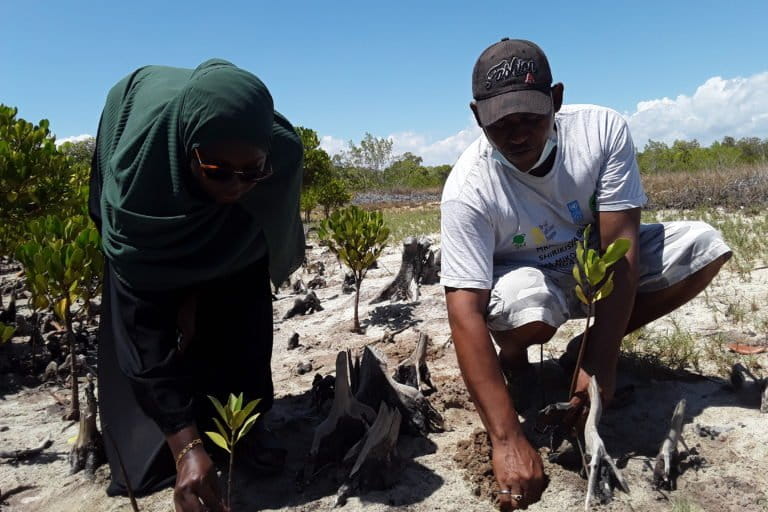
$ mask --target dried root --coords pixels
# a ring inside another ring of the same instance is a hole
[[[678,402],[675,408],[671,421],[669,433],[663,442],[659,452],[656,458],[653,474],[653,486],[656,490],[660,489],[673,490],[676,488],[676,478],[679,474],[679,461],[678,443],[683,441],[681,437],[685,413],[686,401],[683,399]]]
[[[588,466],[588,487],[585,502],[585,510],[588,510],[593,496],[599,497],[601,503],[608,503],[613,497],[614,482],[626,493],[630,492],[628,485],[613,460],[607,452],[597,429],[602,413],[602,406],[597,381],[592,375],[588,390],[590,401],[590,408],[584,429],[585,445],[585,456],[590,459]]]

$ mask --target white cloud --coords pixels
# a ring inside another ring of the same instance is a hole
[[[424,135],[413,132],[402,132],[391,134],[385,137],[393,141],[393,154],[398,155],[408,152],[412,153],[423,158],[423,165],[430,165],[453,164],[464,150],[480,135],[481,131],[473,121],[467,127],[455,134],[438,140],[432,141]],[[331,155],[339,153],[347,148],[347,142],[333,136],[326,135],[321,137],[320,146]]]
[[[696,90],[692,96],[680,95],[673,99],[667,97],[638,102],[635,113],[625,113],[638,150],[642,150],[649,139],[670,144],[676,139],[697,139],[704,147],[728,135],[738,138],[746,136],[753,136],[764,138],[768,135],[768,72],[763,72],[750,77],[726,79],[717,76],[709,79]]]
[[[409,152],[422,157],[424,165],[453,164],[461,154],[481,133],[480,128],[472,121],[469,125],[455,134],[435,141],[431,141],[423,135],[411,132],[403,132],[390,135],[389,137],[393,142],[393,153],[398,154]]]
[[[82,135],[71,136],[56,140],[56,145],[59,146],[67,142],[77,142],[91,138],[95,136],[88,134],[80,134]]]
[[[320,147],[324,150],[329,154],[332,155],[340,153],[346,148],[346,141],[329,135],[323,135],[320,140]]]

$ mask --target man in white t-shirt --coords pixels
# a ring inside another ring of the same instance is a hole
[[[630,239],[631,247],[626,256],[614,265],[614,292],[598,304],[572,404],[578,409],[586,407],[589,376],[597,377],[605,406],[613,396],[621,337],[683,305],[705,288],[732,254],[718,232],[703,222],[686,222],[640,225],[640,210],[646,201],[635,157],[635,149],[625,120],[611,109],[590,105],[563,106],[563,83],[552,84],[551,70],[543,51],[532,42],[504,39],[483,51],[474,68],[472,112],[484,133],[462,154],[446,182],[441,203],[441,284],[445,285],[448,315],[461,372],[493,444],[493,467],[504,507],[519,508],[539,500],[545,484],[541,459],[522,432],[517,413],[523,411],[510,395],[505,380],[512,381],[528,372],[527,347],[547,342],[565,320],[585,315],[573,293],[572,267],[575,261],[575,245],[587,223],[596,225],[594,244],[603,249],[619,237]],[[535,393],[531,388],[513,393],[520,398]],[[499,346],[498,356],[491,339]]]

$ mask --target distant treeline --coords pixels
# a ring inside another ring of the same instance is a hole
[[[716,141],[708,147],[702,147],[697,140],[677,140],[670,146],[662,142],[650,140],[642,151],[637,156],[641,172],[648,173],[691,171],[711,169],[723,170],[745,165],[764,164],[768,162],[768,139],[762,139],[755,137],[745,137],[737,140],[727,135],[720,141]]]

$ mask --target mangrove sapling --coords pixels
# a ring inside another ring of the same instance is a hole
[[[572,399],[575,392],[577,380],[581,367],[588,340],[590,323],[593,316],[595,303],[609,296],[613,290],[613,271],[606,276],[607,269],[624,257],[630,247],[630,241],[625,238],[619,238],[609,245],[602,256],[594,249],[589,248],[589,240],[591,225],[587,225],[583,232],[583,239],[576,244],[576,257],[577,261],[572,270],[576,284],[574,291],[579,300],[587,306],[587,313],[582,340],[579,346],[577,359],[567,398]],[[553,434],[561,438],[571,432],[556,432],[566,415],[571,411],[573,405],[569,402],[548,405],[541,413],[541,419],[544,424],[557,426]]]
[[[253,413],[261,399],[256,399],[249,402],[243,408],[243,392],[238,396],[230,394],[227,403],[223,405],[218,399],[212,396],[208,397],[213,404],[224,425],[216,417],[212,418],[216,425],[218,432],[205,432],[208,437],[218,446],[229,453],[229,464],[227,486],[227,495],[226,506],[231,508],[231,498],[234,464],[234,447],[252,428],[261,413]]]
[[[361,284],[368,270],[378,259],[386,245],[391,230],[384,226],[382,213],[375,211],[366,211],[352,205],[336,211],[321,223],[318,233],[320,239],[326,242],[329,248],[338,258],[342,262],[350,268],[354,277],[355,292],[353,332],[360,333],[361,329],[358,314],[358,309]]]
[[[73,314],[71,308],[74,302],[80,300],[88,301],[95,292],[103,264],[98,231],[86,216],[75,216],[63,221],[54,215],[29,222],[29,240],[17,248],[17,259],[23,264],[26,283],[32,294],[32,307],[36,310],[52,307],[56,315],[63,323],[64,336],[68,341],[71,358],[71,378],[72,398],[69,412],[64,419],[74,421],[79,420],[79,400],[76,361],[76,339],[72,327]]]

